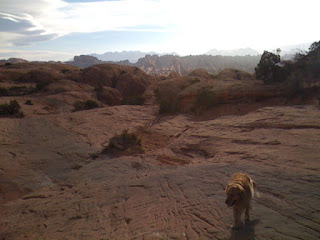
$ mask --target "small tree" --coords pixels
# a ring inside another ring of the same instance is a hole
[[[310,47],[309,48],[310,53],[311,52],[316,51],[318,51],[319,54],[320,48],[320,41],[319,41],[317,42],[312,43]]]
[[[306,68],[308,72],[309,77],[319,79],[320,75],[320,41],[316,42],[315,42],[310,46],[309,51],[306,57],[307,57],[307,64]]]
[[[320,41],[316,42],[314,42],[309,48],[309,52],[304,52],[296,53],[294,59],[292,66],[291,72],[297,73],[297,72],[301,75],[303,75],[303,78],[308,79],[319,79],[320,75]]]
[[[280,66],[280,56],[279,54],[281,50],[277,48],[277,54],[271,53],[272,52],[264,51],[264,52],[259,63],[255,69],[255,73],[257,78],[263,80],[265,84],[268,84],[276,82],[284,82],[288,74],[287,73],[285,69]]]

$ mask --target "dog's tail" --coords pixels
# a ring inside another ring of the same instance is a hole
[[[251,179],[250,180],[252,188],[252,198],[256,197],[257,198],[261,197],[260,196],[260,194],[257,190],[257,185],[255,181]]]

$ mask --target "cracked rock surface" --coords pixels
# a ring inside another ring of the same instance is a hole
[[[236,240],[259,239],[320,239],[320,110],[315,106],[265,107],[242,116],[223,116],[214,120],[196,121],[187,115],[157,117],[157,109],[152,106],[117,106],[66,114],[33,115],[20,119],[0,119],[0,197],[0,237],[7,240],[12,239],[215,239]],[[251,212],[251,222],[238,230],[231,230],[232,210],[224,203],[226,196],[224,189],[232,174],[240,171],[248,173],[257,183],[260,197],[254,200]],[[98,154],[115,133],[121,133],[124,128],[141,136],[144,153],[127,156],[112,157]]]

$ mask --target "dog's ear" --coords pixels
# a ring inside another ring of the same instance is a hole
[[[253,185],[254,190],[256,190],[257,186],[256,182],[253,180],[251,180]]]
[[[244,192],[244,188],[239,184],[236,184],[236,187],[239,191],[239,193],[243,193]]]
[[[241,199],[243,199],[245,194],[245,190],[244,190],[243,186],[242,186],[239,184],[237,184],[236,187],[238,190],[238,194]]]

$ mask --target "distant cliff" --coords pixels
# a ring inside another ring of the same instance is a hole
[[[11,64],[22,63],[26,63],[29,61],[19,58],[9,58],[8,60],[2,59],[4,60],[0,60],[0,63],[6,64],[7,63]]]
[[[156,55],[147,55],[144,57],[139,59],[137,63],[131,63],[127,60],[118,62],[113,62],[99,61],[96,57],[85,55],[81,55],[79,56],[75,56],[73,61],[65,62],[71,65],[79,67],[88,67],[94,65],[105,63],[113,63],[121,65],[134,66],[138,67],[146,72],[146,73],[154,75],[168,75],[172,72],[176,72],[182,75],[186,75],[192,71],[199,68],[204,69],[211,74],[216,74],[226,68],[234,68],[248,72],[253,72],[256,66],[260,60],[260,56],[220,56],[200,55],[180,57],[179,56],[169,55],[160,56]]]
[[[188,56],[182,57],[170,55],[160,56],[154,55],[152,56],[148,55],[143,58],[140,58],[135,65],[143,70],[149,74],[158,75],[167,75],[171,72],[177,72],[182,75],[186,75],[192,71],[199,68],[204,69],[210,73],[215,74],[226,68],[234,68],[248,72],[253,72],[256,66],[260,60],[260,56],[216,56],[202,55]]]
[[[75,56],[73,61],[69,61],[65,63],[78,67],[88,67],[94,65],[100,64],[103,63],[103,62],[99,60],[95,57],[87,55],[82,55],[78,56]]]
[[[109,61],[115,62],[119,62],[127,60],[131,63],[136,63],[139,59],[144,57],[147,55],[156,55],[160,56],[167,55],[162,53],[153,52],[149,52],[131,51],[123,51],[121,52],[108,52],[101,54],[95,54],[97,53],[89,54],[89,55],[97,58],[102,61],[104,61],[111,62]],[[168,53],[166,54],[174,55],[179,55],[176,53]]]

